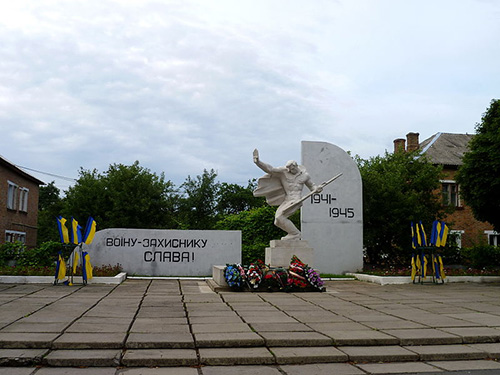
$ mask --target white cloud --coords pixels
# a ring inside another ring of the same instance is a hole
[[[471,132],[500,86],[498,68],[500,52],[497,46],[499,3],[467,0],[462,2],[370,0],[308,2],[276,0],[270,1],[78,1],[20,0],[0,4],[0,127],[5,135],[0,141],[0,154],[20,164],[53,173],[74,176],[80,168],[104,170],[112,163],[131,163],[135,160],[179,184],[187,177],[214,167],[223,181],[244,183],[261,172],[250,162],[253,148],[260,148],[263,159],[275,165],[292,158],[300,160],[300,140],[328,141],[367,158],[392,148],[392,140],[414,130],[425,138],[438,131]]]

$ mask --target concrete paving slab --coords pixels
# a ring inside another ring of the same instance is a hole
[[[284,346],[328,346],[333,344],[333,340],[331,338],[316,332],[295,332],[291,333],[287,332],[258,332],[265,340],[267,346],[275,346],[279,347]]]
[[[25,367],[0,367],[0,375],[32,375],[37,368]]]
[[[341,375],[365,375],[366,373],[358,368],[350,364],[340,363],[330,363],[326,364],[318,364],[296,365],[285,365],[279,367],[288,375],[324,375],[328,374]]]
[[[492,343],[500,341],[500,330],[490,327],[465,327],[463,328],[442,328],[443,331],[462,337],[464,343],[483,343],[488,342]]]
[[[126,333],[121,332],[119,333],[108,333],[104,334],[100,333],[64,333],[52,343],[52,348],[57,349],[107,349],[122,348],[124,344]]]
[[[255,323],[251,324],[253,329],[258,332],[302,332],[313,331],[313,329],[302,323]]]
[[[10,333],[6,332],[4,333],[0,332],[0,348],[34,348],[32,349],[41,348],[50,348],[52,343],[61,333]]]
[[[415,318],[417,322],[433,328],[456,327],[469,327],[478,326],[480,324],[467,321],[452,318],[443,316],[433,316],[431,317],[425,317],[421,319]]]
[[[48,353],[49,349],[0,349],[0,366],[30,366],[37,365],[42,363],[42,358]]]
[[[176,324],[163,324],[162,322],[154,323],[153,322],[135,321],[130,330],[130,332],[141,333],[148,333],[152,332],[159,333],[190,333],[190,328],[188,324],[186,319],[182,323]]]
[[[369,374],[381,374],[385,375],[392,374],[401,374],[408,373],[413,374],[417,373],[436,372],[440,370],[430,364],[419,362],[403,362],[401,363],[379,363],[357,364],[357,367],[365,371]]]
[[[273,314],[263,315],[256,314],[254,315],[242,315],[243,320],[249,324],[256,323],[297,323],[297,320],[288,316],[284,314],[280,314],[272,313]]]
[[[358,330],[354,331],[322,331],[323,334],[333,339],[334,345],[344,346],[345,345],[365,346],[380,345],[398,345],[400,340],[399,339],[379,331],[371,330]]]
[[[155,324],[158,325],[183,325],[188,324],[188,320],[187,317],[176,318],[172,317],[152,318],[147,318],[137,317],[134,321],[134,325],[138,324],[151,325]]]
[[[201,309],[199,310],[189,310],[188,313],[188,317],[223,317],[227,316],[231,317],[234,316],[238,316],[235,312],[229,309],[227,310],[221,311],[217,311],[205,310]]]
[[[53,322],[49,323],[45,322],[38,323],[24,322],[21,320],[10,325],[2,329],[0,332],[7,332],[44,333],[60,333],[71,324],[68,322]]]
[[[232,375],[236,374],[241,375],[283,375],[276,367],[264,366],[253,366],[207,366],[201,368],[203,375]]]
[[[170,367],[152,368],[148,368],[142,367],[140,368],[126,368],[118,370],[116,375],[198,375],[198,371],[196,368],[182,367]]]
[[[408,346],[404,348],[417,354],[421,361],[451,360],[482,359],[487,358],[488,353],[482,350],[466,345],[424,345],[420,346]]]
[[[226,348],[222,349],[206,348],[199,349],[200,360],[203,365],[223,366],[246,365],[259,365],[274,364],[275,360],[274,357],[268,349],[261,347],[254,348]]]
[[[379,330],[396,329],[416,329],[429,328],[422,324],[402,319],[397,320],[389,321],[379,321],[363,322],[364,325],[373,329]]]
[[[486,326],[499,327],[500,325],[500,318],[498,315],[488,314],[490,313],[471,312],[470,310],[466,310],[467,312],[452,314],[449,316],[459,319],[467,321],[478,324],[482,326]]]
[[[189,318],[189,322],[193,324],[212,324],[235,323],[243,323],[243,321],[240,317],[235,314],[227,316],[190,316]]]
[[[486,352],[488,356],[488,358],[496,359],[500,359],[500,343],[483,343],[481,344],[470,344],[466,345],[468,346],[475,349]]]
[[[170,348],[174,349],[179,348],[194,348],[195,346],[192,334],[188,332],[183,333],[179,332],[157,333],[158,332],[140,333],[136,333],[132,332],[128,337],[125,346],[131,349],[142,349],[165,348]]]
[[[348,355],[349,361],[358,362],[395,362],[416,361],[420,360],[417,354],[399,346],[387,346],[351,346],[353,347],[344,346],[339,348],[342,352]]]
[[[121,350],[56,350],[49,353],[44,359],[44,363],[50,366],[61,367],[76,367],[80,366],[97,367],[115,367],[120,364]]]
[[[241,322],[243,323],[212,324],[191,324],[193,334],[202,333],[218,333],[241,332],[253,332],[248,324]]]
[[[116,371],[116,367],[100,368],[81,368],[67,367],[63,368],[45,367],[41,367],[36,373],[36,375],[115,375]]]
[[[127,332],[129,328],[129,323],[121,324],[123,323],[115,322],[114,324],[104,323],[86,323],[76,322],[67,328],[65,332],[70,333],[94,333],[92,332],[99,333],[112,333]]]
[[[315,322],[320,323],[324,323],[345,321],[336,314],[325,311],[321,312],[313,312],[301,311],[299,312],[289,312],[289,315],[294,318],[300,322],[305,323],[313,323]]]
[[[194,335],[195,337],[196,346],[202,348],[212,347],[216,348],[227,347],[253,347],[262,346],[266,343],[263,338],[255,332],[237,332],[233,333],[198,333]]]
[[[277,364],[300,364],[323,363],[345,362],[349,359],[346,354],[335,348],[330,346],[325,346],[321,347],[272,347],[268,349],[275,355]]]
[[[427,362],[431,365],[441,369],[449,371],[468,370],[498,370],[500,373],[500,363],[492,360],[471,360],[469,361],[441,361]]]
[[[372,329],[362,324],[356,322],[350,321],[351,322],[328,323],[308,323],[307,325],[316,331],[336,331],[367,330],[372,330]]]
[[[194,366],[198,364],[198,358],[194,349],[138,349],[136,350],[127,350],[122,358],[122,362],[124,366],[139,367],[173,366]]]
[[[457,344],[462,344],[462,337],[440,330],[429,328],[426,329],[412,329],[390,330],[384,330],[380,331],[399,339],[402,346],[415,345],[434,345]]]

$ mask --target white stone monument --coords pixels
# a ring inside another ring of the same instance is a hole
[[[212,274],[212,267],[217,264],[236,263],[241,263],[241,231],[165,230],[135,229],[112,229],[97,231],[91,245],[84,245],[84,250],[89,252],[92,265],[100,266],[121,264],[125,273],[149,276],[208,276]]]
[[[285,166],[279,167],[274,167],[261,161],[257,150],[254,150],[253,159],[255,164],[267,174],[258,180],[258,186],[254,193],[255,196],[264,196],[268,204],[274,206],[278,206],[275,216],[274,224],[288,234],[279,240],[272,240],[269,247],[265,249],[265,263],[275,267],[288,267],[292,256],[295,255],[304,262],[313,267],[314,262],[314,257],[313,250],[306,241],[301,240],[301,233],[289,218],[292,214],[300,208],[305,197],[302,197],[302,191],[305,185],[312,193],[321,193],[323,186],[315,185],[306,170],[305,167],[292,160],[288,161]]]
[[[301,211],[301,223],[302,239],[306,240],[314,250],[314,266],[322,273],[340,274],[360,270],[363,265],[363,223],[362,200],[362,182],[358,167],[352,157],[339,147],[325,142],[318,142],[302,141],[302,162],[313,181],[326,181],[339,173],[343,175],[334,182],[324,187],[322,192],[313,195],[304,201]]]

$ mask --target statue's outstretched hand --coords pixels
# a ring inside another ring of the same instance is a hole
[[[254,149],[253,154],[253,159],[254,163],[258,163],[259,161],[259,153],[257,149]]]

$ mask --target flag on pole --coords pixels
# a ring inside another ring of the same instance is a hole
[[[420,240],[419,244],[422,246],[427,246],[427,239],[423,224],[422,223],[420,220],[419,224],[417,224],[418,231],[420,236]]]
[[[94,237],[96,230],[96,224],[95,220],[91,217],[89,217],[87,221],[83,238],[83,242],[86,244],[91,244],[92,241]]]
[[[63,280],[66,276],[66,262],[65,262],[61,252],[59,252],[58,258],[56,266],[55,278],[58,280]]]
[[[412,248],[415,249],[419,245],[418,242],[416,231],[414,227],[414,223],[412,222],[411,223],[412,244]]]
[[[71,234],[71,243],[78,245],[78,244],[82,243],[82,238],[81,227],[76,220],[72,217],[71,220],[71,229],[72,227]]]
[[[79,258],[79,251],[77,250],[75,250],[73,256],[73,274],[75,274],[78,266]]]
[[[92,274],[92,266],[90,262],[90,256],[87,252],[83,252],[82,255],[83,259],[82,276],[83,280],[86,281],[90,279],[92,279],[93,275]]]
[[[68,230],[65,224],[66,224],[67,220],[61,216],[58,216],[57,219],[58,228],[60,236],[61,243],[69,243],[69,235]]]
[[[440,234],[439,235],[441,248],[442,247],[446,246],[447,238],[449,230],[448,226],[443,222],[441,226]]]

